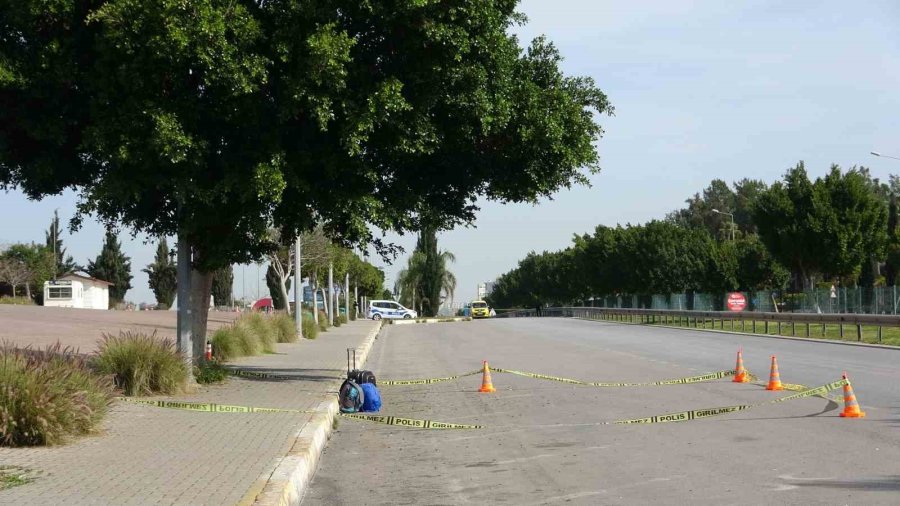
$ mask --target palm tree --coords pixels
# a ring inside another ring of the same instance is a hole
[[[401,303],[415,308],[422,314],[432,316],[437,314],[442,300],[446,298],[452,301],[456,286],[456,278],[448,269],[448,264],[456,261],[454,255],[448,251],[439,251],[437,247],[436,229],[426,229],[421,232],[414,251],[408,262],[407,267],[398,274],[395,290],[398,294]]]

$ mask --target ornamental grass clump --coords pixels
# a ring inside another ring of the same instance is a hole
[[[116,386],[128,396],[137,396],[159,394],[172,394],[182,392],[186,386],[188,370],[187,366],[171,340],[158,338],[155,333],[148,335],[140,332],[124,331],[117,336],[106,334],[100,342],[94,365],[99,373],[112,375]]]
[[[0,347],[0,446],[19,446],[52,445],[67,441],[71,437],[95,432],[104,417],[113,398],[113,386],[109,378],[95,374],[89,367],[84,358],[74,353],[71,348],[64,348],[58,343],[40,351],[29,348],[19,348],[4,342]]]
[[[297,342],[298,338],[294,319],[290,313],[278,313],[271,317],[271,323],[275,331],[278,343],[290,343]]]

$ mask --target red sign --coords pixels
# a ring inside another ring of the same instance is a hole
[[[742,293],[738,292],[732,292],[727,295],[727,306],[730,311],[738,312],[742,311],[746,308],[747,302],[745,297]]]

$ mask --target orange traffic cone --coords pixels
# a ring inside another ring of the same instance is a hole
[[[495,388],[493,387],[489,367],[487,361],[483,361],[483,379],[481,389],[480,387],[479,392],[484,393],[490,393],[495,392]]]
[[[845,406],[844,411],[840,415],[841,417],[858,418],[865,417],[865,412],[861,411],[846,373],[844,373],[842,378],[848,381],[843,387]]]
[[[735,370],[735,376],[732,382],[741,383],[745,383],[750,382],[749,374],[744,368],[742,356],[742,349],[739,349],[737,353],[737,360]]]
[[[772,391],[779,391],[784,389],[784,388],[780,380],[776,357],[772,356],[770,379],[766,389]]]

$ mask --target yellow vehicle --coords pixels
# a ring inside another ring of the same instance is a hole
[[[490,317],[490,309],[488,305],[485,301],[473,301],[471,304],[471,316],[474,318],[486,318]]]

